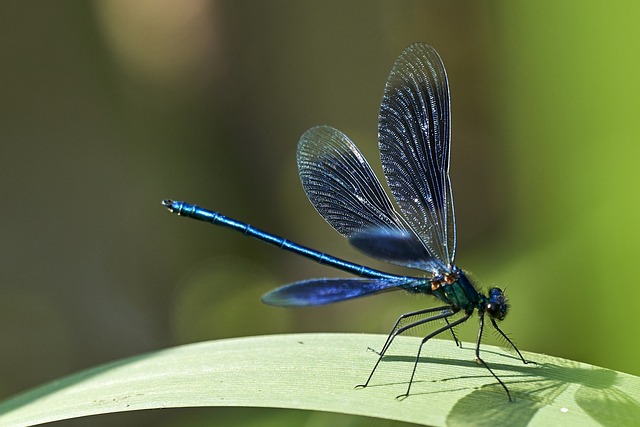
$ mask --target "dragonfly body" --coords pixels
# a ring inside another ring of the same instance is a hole
[[[417,353],[408,387],[402,397],[408,397],[424,343],[437,335],[449,331],[456,343],[460,345],[453,328],[469,319],[475,311],[480,317],[475,353],[477,361],[487,369],[504,389],[510,401],[512,396],[505,384],[479,356],[485,318],[518,354],[523,363],[528,363],[496,323],[506,317],[508,306],[503,290],[493,287],[485,294],[479,291],[464,271],[455,265],[456,233],[453,199],[449,174],[450,134],[450,99],[448,81],[444,65],[434,48],[417,42],[405,49],[393,66],[386,85],[379,116],[379,150],[384,173],[400,213],[387,195],[372,169],[358,149],[343,133],[329,126],[313,127],[303,134],[298,145],[297,161],[301,182],[310,201],[327,222],[356,248],[376,259],[420,271],[422,275],[395,275],[350,262],[298,244],[210,210],[180,201],[166,200],[162,204],[176,214],[226,227],[328,266],[353,274],[358,278],[324,278],[304,280],[275,289],[262,297],[263,303],[286,307],[316,306],[394,290],[433,296],[445,304],[404,314],[398,318],[379,354],[376,364],[362,387],[366,387],[395,337],[422,324],[441,321],[445,324],[423,338]]]
[[[463,272],[454,266],[451,272],[442,277],[434,278],[395,275],[350,262],[304,246],[254,227],[248,224],[198,206],[179,201],[165,200],[162,204],[176,214],[238,231],[247,236],[258,239],[282,249],[290,251],[325,265],[365,278],[380,279],[379,286],[367,288],[367,294],[400,289],[412,293],[432,295],[445,303],[450,305],[455,312],[461,310],[468,314],[472,314],[475,309],[485,311],[489,299],[478,292],[472,283]],[[286,304],[290,306],[311,305],[320,305],[333,302],[339,295],[333,294],[332,300],[320,303],[319,299],[314,300],[312,304]],[[285,286],[280,288],[281,292],[272,296],[268,301],[275,301],[276,296],[282,298],[283,291],[290,289]],[[363,296],[363,293],[354,293],[352,298]],[[340,300],[350,299],[341,294]],[[363,281],[357,285],[363,290]]]
[[[179,215],[221,226],[235,230],[240,232],[247,236],[258,239],[282,249],[290,251],[313,260],[321,264],[325,264],[332,267],[358,276],[370,278],[386,278],[392,280],[397,280],[403,277],[397,276],[379,271],[365,266],[346,261],[298,244],[286,239],[256,228],[248,224],[223,215],[217,212],[212,211],[190,204],[181,201],[165,200],[162,204],[173,212]]]

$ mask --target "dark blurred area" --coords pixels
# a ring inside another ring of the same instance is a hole
[[[386,77],[395,58],[408,45],[419,40],[435,46],[447,66],[451,88],[453,121],[452,172],[458,228],[458,266],[471,272],[484,287],[506,287],[512,309],[502,326],[522,350],[547,353],[638,375],[637,302],[640,296],[633,269],[640,234],[639,149],[640,56],[637,52],[639,5],[559,5],[555,2],[425,1],[385,2],[351,1],[298,2],[77,0],[64,2],[14,1],[1,3],[0,187],[2,196],[0,271],[0,399],[67,374],[119,358],[186,343],[232,337],[302,331],[388,332],[398,315],[434,302],[400,293],[305,310],[286,310],[261,305],[259,297],[273,287],[306,278],[341,274],[235,233],[170,215],[159,203],[169,197],[195,203],[328,253],[379,268],[388,268],[359,254],[314,211],[299,184],[295,160],[296,140],[310,126],[326,123],[343,131],[358,145],[378,174],[377,114]],[[238,408],[159,411],[96,417],[91,425],[204,425],[215,420],[233,425],[308,425],[349,419],[352,425],[368,425],[364,419],[282,411]],[[474,341],[475,320],[458,331],[465,341]],[[56,424],[79,425],[87,419]]]

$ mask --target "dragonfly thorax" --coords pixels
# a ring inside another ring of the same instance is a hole
[[[450,271],[442,274],[430,280],[430,290],[433,295],[439,299],[451,305],[455,311],[462,310],[467,314],[470,314],[477,309],[480,315],[487,314],[493,319],[498,320],[503,320],[507,313],[508,307],[504,293],[500,288],[490,288],[488,296],[484,295],[478,291],[472,282],[463,271],[453,265]]]
[[[451,271],[442,274],[430,280],[430,289],[432,294],[439,299],[452,306],[455,311],[462,310],[468,314],[472,313],[482,302],[483,295],[479,294],[470,280],[463,271],[454,266]]]

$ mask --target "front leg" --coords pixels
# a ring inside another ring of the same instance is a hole
[[[491,320],[493,326],[500,334],[511,346],[517,353],[520,358],[524,364],[537,364],[536,362],[530,361],[525,360],[522,354],[511,340],[498,326],[496,322],[492,317]]]

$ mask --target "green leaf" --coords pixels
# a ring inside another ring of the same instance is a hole
[[[538,363],[524,365],[519,359],[497,347],[483,346],[482,356],[507,385],[516,400],[509,403],[504,391],[487,370],[475,362],[474,345],[465,343],[462,349],[457,349],[452,341],[430,340],[423,351],[409,398],[402,400],[394,398],[406,391],[420,338],[400,337],[379,366],[368,388],[353,388],[365,381],[378,356],[367,347],[380,348],[387,337],[381,335],[349,334],[291,334],[230,339],[186,345],[124,359],[74,374],[19,395],[0,404],[0,425],[30,425],[90,415],[147,409],[185,407],[243,406],[306,409],[367,416],[431,425],[631,425],[640,419],[640,382],[638,377],[544,355],[524,353],[525,358]]]

